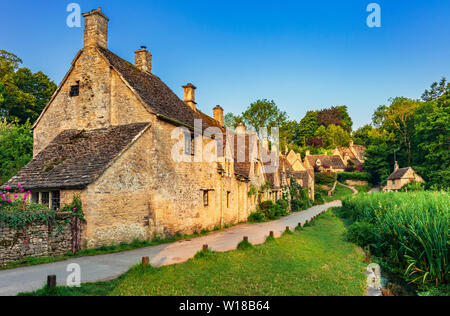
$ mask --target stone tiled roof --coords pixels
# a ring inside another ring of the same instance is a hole
[[[391,175],[388,179],[389,180],[395,180],[402,179],[405,175],[411,168],[409,167],[407,168],[403,168],[399,169],[392,174]]]
[[[344,160],[347,154],[352,162],[356,165],[362,165],[360,158],[357,157],[350,148],[346,147],[338,147],[337,149]]]
[[[203,123],[203,128],[207,128],[212,126],[222,128],[216,120],[198,110],[194,111],[179,98],[160,78],[152,74],[142,71],[132,64],[106,49],[98,47],[99,51],[107,60],[113,68],[117,70],[126,81],[131,86],[152,112],[165,116],[190,126],[194,126],[194,119],[202,119]]]
[[[345,169],[346,167],[343,161],[340,156],[336,155],[331,156],[325,155],[311,155],[304,158],[309,161],[308,162],[310,166],[316,166],[316,164],[317,160],[321,160],[322,166],[324,165],[328,165],[332,167],[334,169]]]
[[[118,126],[102,129],[86,131],[74,130],[68,130],[64,131],[58,136],[26,166],[14,177],[2,187],[3,189],[7,186],[16,187],[20,183],[26,190],[53,189],[81,189],[93,182],[101,175],[114,159],[148,127],[148,123],[133,124]]]

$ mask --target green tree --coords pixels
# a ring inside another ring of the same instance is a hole
[[[316,132],[316,136],[322,139],[325,148],[329,149],[333,149],[337,147],[343,147],[348,146],[351,138],[349,133],[340,126],[332,124],[327,127],[323,126],[323,125],[318,128]]]
[[[315,136],[316,131],[318,128],[318,113],[315,111],[308,111],[304,118],[300,121],[298,132],[298,140],[299,144],[297,145],[301,145],[306,146],[306,143],[314,136]]]
[[[250,126],[254,128],[257,133],[263,128],[267,128],[267,129],[270,134],[271,128],[278,126],[279,127],[287,120],[287,116],[286,112],[280,110],[277,106],[275,102],[264,99],[262,100],[258,100],[250,105],[250,106],[242,115],[244,121],[250,128]]]
[[[443,96],[449,93],[450,89],[450,82],[446,83],[448,82],[444,76],[439,83],[435,82],[431,85],[430,90],[427,89],[422,96],[422,100],[426,102],[434,101],[438,100]]]
[[[4,51],[0,51],[0,84],[2,87],[0,92],[2,96],[0,98],[0,116],[4,118],[9,122],[18,122],[22,125],[29,120],[32,124],[36,120],[50,99],[56,89],[56,85],[42,72],[33,73],[27,68],[18,68],[22,62],[20,58],[11,53]]]
[[[370,124],[368,124],[358,129],[354,132],[353,131],[352,137],[354,141],[355,144],[360,145],[367,146],[369,145],[370,135],[373,133],[374,129]]]
[[[224,126],[228,128],[236,128],[239,123],[243,122],[243,121],[242,117],[238,116],[236,116],[232,113],[227,113],[224,117]]]
[[[8,123],[4,120],[0,122],[0,183],[4,183],[12,177],[31,160],[33,147],[33,135],[31,129],[31,125],[28,121],[25,124],[21,125],[16,122],[12,123]]]
[[[279,133],[280,141],[280,148],[283,149],[287,147],[289,145],[297,145],[298,143],[299,128],[300,126],[298,122],[290,120],[283,122],[281,126],[280,127]]]

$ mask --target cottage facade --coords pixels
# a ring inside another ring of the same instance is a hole
[[[4,186],[21,186],[32,191],[31,200],[57,208],[71,201],[74,194],[81,195],[86,221],[82,234],[83,247],[93,247],[112,243],[129,242],[135,239],[161,238],[219,227],[246,221],[251,212],[255,210],[257,201],[249,196],[250,186],[260,186],[269,181],[273,188],[272,192],[279,192],[289,173],[298,169],[296,161],[292,167],[276,165],[276,170],[269,173],[262,158],[258,140],[241,125],[230,138],[223,127],[223,109],[217,105],[213,110],[213,118],[197,110],[195,98],[196,87],[190,83],[184,86],[184,100],[182,100],[152,72],[152,56],[145,46],[135,52],[135,63],[131,64],[110,51],[107,46],[109,19],[99,9],[83,14],[85,21],[84,48],[78,52],[67,74],[34,126],[34,147],[33,160]],[[301,173],[297,175],[305,186],[314,188],[314,178]],[[217,159],[209,161],[203,152],[206,147]],[[277,193],[266,197],[276,200],[282,197]]]
[[[398,161],[395,164],[394,172],[390,176],[387,181],[387,185],[382,190],[386,192],[399,191],[406,185],[410,183],[416,182],[421,183],[425,183],[424,179],[414,171],[414,169],[410,167],[406,168],[399,168]]]

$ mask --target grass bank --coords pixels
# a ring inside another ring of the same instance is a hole
[[[118,279],[108,282],[85,284],[80,288],[58,288],[52,292],[44,289],[27,295],[43,296],[48,295],[78,296],[87,295],[123,295],[127,296],[146,295],[155,296],[159,295],[168,296],[176,295],[189,296],[249,296],[346,295],[357,296],[365,294],[364,256],[358,247],[342,240],[346,229],[342,221],[331,212],[327,212],[316,220],[313,226],[288,234],[259,246],[249,247],[239,247],[242,249],[224,253],[205,253],[185,263],[158,268],[136,266]]]

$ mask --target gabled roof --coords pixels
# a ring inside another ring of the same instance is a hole
[[[101,47],[97,47],[99,51],[109,63],[122,77],[138,95],[147,106],[149,110],[156,114],[162,115],[190,126],[194,126],[194,119],[202,119],[203,123],[203,128],[214,127],[223,128],[216,120],[198,110],[193,110],[180,99],[160,78],[150,73],[141,70],[132,64],[113,53],[107,49]]]
[[[393,173],[391,175],[388,179],[389,180],[395,180],[402,179],[406,174],[409,170],[413,170],[414,171],[412,168],[408,167],[409,168],[401,168],[396,171]]]
[[[119,155],[124,151],[150,126],[147,122],[86,131],[74,130],[65,130],[58,136],[12,179],[5,184],[2,188],[9,186],[15,187],[20,183],[26,190],[51,189],[81,189],[97,180]]]
[[[321,160],[322,166],[324,165],[328,165],[332,167],[334,169],[345,169],[346,167],[343,161],[340,156],[336,155],[331,156],[325,155],[310,155],[305,158],[308,162],[310,166],[314,167],[316,164],[317,160]]]
[[[335,149],[337,149],[343,159],[345,159],[346,155],[348,155],[351,161],[356,165],[362,165],[360,158],[358,158],[350,148],[346,147],[339,147]]]

